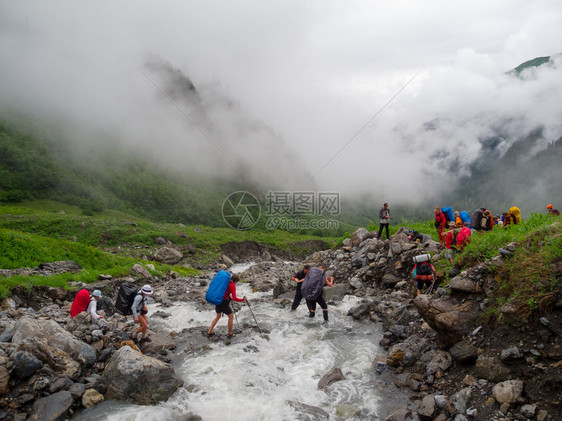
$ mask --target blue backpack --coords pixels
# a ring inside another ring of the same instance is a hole
[[[230,273],[221,269],[216,275],[211,282],[205,297],[208,302],[215,305],[219,305],[222,301],[228,287],[231,277]]]
[[[454,214],[452,208],[450,207],[442,207],[441,210],[445,216],[448,224],[450,222],[455,222]]]
[[[459,215],[463,223],[466,222],[468,222],[470,225],[470,219],[471,221],[470,214],[466,211],[461,211]]]

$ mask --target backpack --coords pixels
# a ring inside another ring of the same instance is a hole
[[[423,242],[423,235],[417,231],[410,231],[409,234],[409,238],[411,241],[418,242]]]
[[[454,222],[455,220],[453,211],[451,207],[444,207],[442,208],[441,209],[442,213],[444,214],[446,219],[447,225],[451,222]]]
[[[416,276],[423,275],[431,275],[432,273],[430,263],[429,261],[425,261],[417,264],[416,272]]]
[[[125,316],[132,314],[132,306],[136,296],[139,292],[139,288],[135,285],[130,283],[125,282],[121,284],[119,289],[115,305],[115,310],[119,313]]]
[[[322,293],[325,282],[325,275],[324,270],[318,267],[314,267],[309,269],[303,282],[301,288],[301,292],[305,299],[309,301],[315,301]]]
[[[468,212],[466,211],[461,211],[459,214],[460,217],[463,223],[466,222],[468,222],[470,225],[470,216]]]
[[[473,212],[470,223],[470,227],[480,231],[481,228],[481,221],[483,214],[480,208],[478,208]]]
[[[514,206],[509,209],[509,214],[512,215],[514,224],[518,224],[521,223],[522,219],[521,218],[521,213],[518,207]]]
[[[205,297],[207,301],[212,304],[217,305],[221,304],[230,282],[231,276],[229,272],[221,270],[216,275],[211,282],[208,289]]]

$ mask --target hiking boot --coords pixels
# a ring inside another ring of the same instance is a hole
[[[324,312],[324,322],[326,322],[327,324],[328,320],[328,316],[327,312]]]
[[[315,317],[315,312],[309,312],[309,317],[311,318]]]

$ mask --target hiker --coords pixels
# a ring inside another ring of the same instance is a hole
[[[458,251],[463,251],[467,244],[471,241],[471,237],[472,231],[469,227],[469,223],[464,221],[463,226],[463,227],[457,235],[456,238],[456,247]]]
[[[213,330],[215,326],[221,317],[223,313],[228,316],[228,332],[227,337],[231,338],[234,336],[232,332],[233,324],[233,320],[234,316],[233,311],[229,305],[231,299],[235,301],[240,302],[247,301],[247,297],[245,296],[241,299],[236,296],[236,284],[239,280],[239,276],[236,274],[232,274],[225,294],[224,294],[222,302],[215,306],[216,316],[213,320],[207,333],[207,336],[213,336],[214,334]]]
[[[560,216],[560,212],[556,209],[554,208],[552,204],[548,204],[547,207],[548,213],[554,216]]]
[[[450,225],[450,230],[444,233],[446,241],[446,248],[444,253],[444,257],[449,259],[450,263],[454,265],[454,251],[456,247],[456,240],[457,236],[461,229],[455,227],[455,223],[451,222]]]
[[[81,289],[76,295],[71,306],[70,313],[72,319],[78,314],[82,312],[86,311],[96,318],[96,319],[101,317],[96,313],[96,311],[97,298],[101,298],[101,293],[99,290],[95,290],[91,296],[89,291],[85,289]],[[90,311],[91,307],[91,304],[93,308],[93,313]],[[92,300],[96,301],[96,303],[92,304]]]
[[[436,227],[439,238],[440,243],[442,247],[445,247],[446,243],[445,237],[444,234],[445,228],[447,223],[445,215],[442,212],[440,207],[436,207],[435,210],[435,227]]]
[[[291,311],[293,311],[297,309],[303,297],[301,291],[302,282],[303,282],[309,269],[310,269],[310,265],[305,265],[302,271],[297,272],[291,279],[291,280],[296,282],[296,291],[294,299],[292,304]]]
[[[436,278],[436,272],[434,267],[428,259],[427,261],[421,262],[415,264],[412,270],[412,277],[416,282],[417,296],[421,295],[424,284],[431,285]]]
[[[503,223],[502,218],[501,220],[499,214],[498,214],[493,217],[494,222],[494,226],[497,226],[502,227]]]
[[[481,228],[485,231],[490,231],[493,229],[494,223],[492,214],[490,210],[485,210],[484,209],[483,214],[481,221]]]
[[[328,322],[328,310],[327,305],[323,297],[323,289],[325,285],[332,287],[334,278],[331,276],[326,277],[325,270],[321,267],[312,267],[308,272],[302,285],[301,291],[306,300],[307,306],[309,310],[309,317],[315,317],[316,305],[318,302],[323,310],[323,314],[324,322]]]
[[[147,335],[147,330],[148,326],[147,317],[148,310],[146,306],[146,296],[152,294],[153,290],[150,285],[147,284],[142,287],[140,291],[136,295],[131,308],[134,320],[139,326],[135,331],[132,336],[133,339],[138,342],[145,341],[150,341]]]
[[[97,311],[97,300],[99,300],[102,296],[101,291],[97,290],[94,290],[90,299],[89,305],[88,306],[86,312],[92,315],[93,318],[98,319],[103,318],[103,314],[98,314]]]
[[[389,229],[390,211],[388,207],[388,203],[384,203],[383,207],[379,210],[379,214],[380,222],[378,236],[377,238],[380,239],[384,228],[386,229],[386,233],[387,239],[390,239],[389,234]]]
[[[458,228],[462,228],[463,224],[463,222],[460,216],[460,212],[459,211],[455,211],[454,213],[455,223],[455,227]]]

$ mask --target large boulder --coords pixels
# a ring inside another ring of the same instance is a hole
[[[359,246],[363,240],[364,240],[368,233],[368,231],[364,228],[359,228],[352,234],[351,238],[351,242],[352,246]]]
[[[158,250],[154,258],[158,261],[167,264],[175,264],[179,262],[183,258],[183,254],[179,251],[173,248],[169,247],[163,247]]]
[[[35,373],[38,370],[43,367],[43,363],[38,359],[31,354],[27,352],[23,351],[18,351],[15,355],[12,367],[12,373],[21,379],[29,377]]]
[[[172,366],[152,357],[146,356],[125,345],[113,355],[97,385],[96,388],[107,400],[111,399],[145,405],[150,405],[167,399],[184,383],[176,375]]]
[[[49,345],[45,339],[31,338],[27,338],[18,344],[17,349],[21,352],[26,352],[32,355],[43,364],[49,365],[52,369],[61,374],[66,375],[70,378],[75,379],[79,377],[81,373],[81,367],[78,362],[71,358],[69,354],[56,347]]]
[[[34,338],[45,341],[50,345],[55,347],[69,354],[71,358],[83,364],[93,364],[96,360],[96,350],[91,346],[77,339],[53,320],[45,320],[23,317],[16,322],[12,339],[12,343],[18,343],[30,338]]]
[[[68,391],[61,391],[38,400],[33,405],[31,414],[27,420],[34,421],[57,421],[66,419],[66,415],[68,411],[73,403],[73,399],[71,393]]]
[[[458,303],[448,298],[435,298],[431,296],[422,294],[414,299],[414,304],[420,315],[437,334],[438,346],[447,348],[460,341],[463,336],[468,333],[472,325],[479,315],[479,308],[478,303],[469,300],[463,303]]]
[[[337,302],[342,300],[344,296],[348,293],[349,286],[345,284],[336,284],[331,287],[325,287],[323,290],[324,298],[326,302],[333,301]]]

